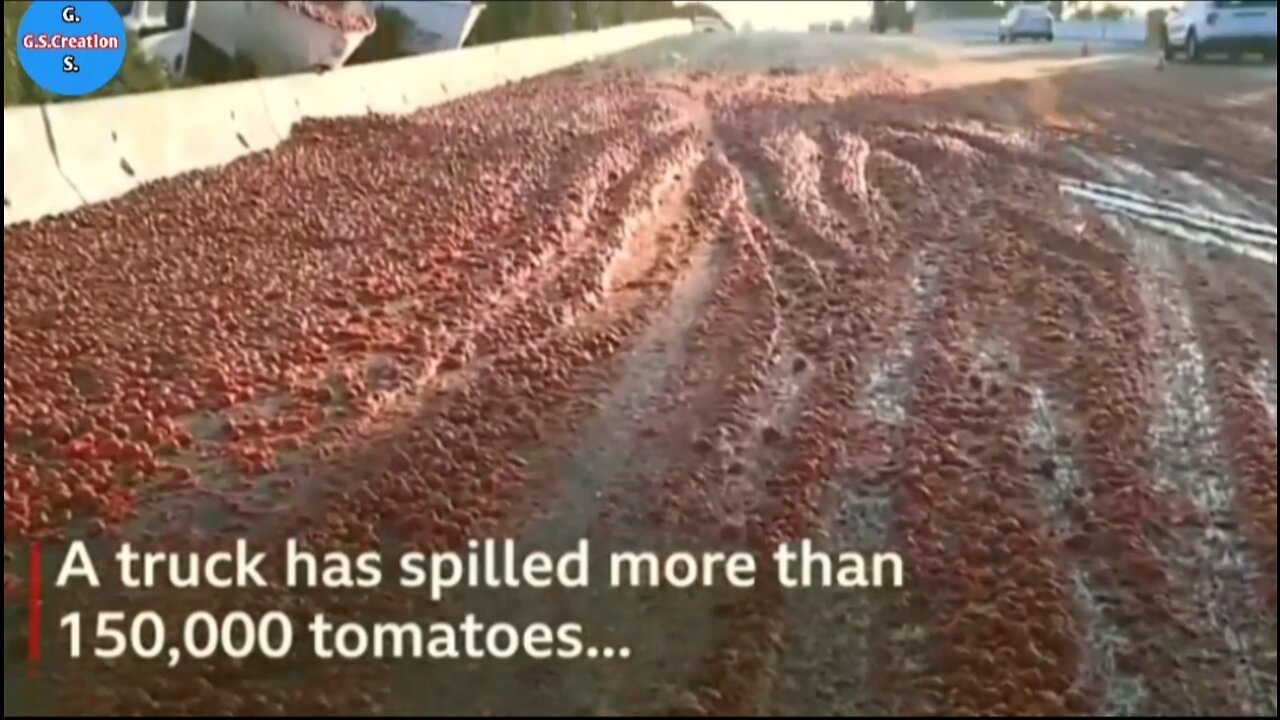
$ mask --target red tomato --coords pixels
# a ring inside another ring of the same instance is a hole
[[[114,437],[109,437],[97,444],[97,453],[99,457],[112,461],[125,460],[125,449],[126,445]]]
[[[25,590],[22,582],[15,576],[5,573],[4,578],[4,598],[5,602],[19,602],[23,599]]]
[[[57,480],[51,484],[49,491],[49,496],[55,506],[63,506],[69,503],[73,498],[73,491],[69,484],[62,480]]]
[[[277,451],[286,452],[295,452],[301,449],[302,445],[301,441],[298,437],[283,437],[277,441],[275,446]]]
[[[69,456],[74,459],[90,462],[95,461],[99,457],[95,446],[88,439],[80,439],[71,444],[67,451]]]
[[[76,507],[82,510],[93,511],[99,508],[102,504],[101,499],[98,494],[88,482],[81,482],[76,485],[74,489],[74,500]]]
[[[65,444],[71,441],[71,435],[70,431],[65,424],[59,421],[55,421],[50,426],[47,436],[56,443],[61,444]]]

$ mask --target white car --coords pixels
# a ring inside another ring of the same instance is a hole
[[[1202,61],[1207,54],[1223,53],[1236,57],[1249,53],[1260,53],[1270,60],[1275,61],[1277,45],[1277,1],[1217,0],[1187,2],[1183,9],[1166,20],[1163,42],[1165,55],[1168,60],[1174,60],[1181,53],[1194,62]]]
[[[1024,38],[1036,40],[1053,41],[1055,33],[1055,21],[1053,15],[1046,7],[1037,5],[1020,5],[1012,8],[999,25],[998,32],[999,41],[1012,43]]]

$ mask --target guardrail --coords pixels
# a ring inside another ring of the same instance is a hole
[[[689,20],[665,20],[551,37],[533,38],[347,68],[323,75],[306,74],[84,101],[4,109],[4,226],[37,219],[123,195],[143,183],[224,164],[246,154],[272,148],[290,135],[292,125],[303,118],[353,116],[373,113],[402,114],[691,31]]]
[[[1092,21],[1066,20],[1057,23],[1055,29],[1057,39],[1073,41],[1108,42],[1127,44],[1140,44],[1146,42],[1148,29],[1144,20]],[[920,23],[917,29],[921,32],[947,36],[966,37],[996,38],[1000,18],[988,19],[937,20]]]

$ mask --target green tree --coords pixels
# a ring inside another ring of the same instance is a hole
[[[637,16],[632,21],[647,21],[671,18],[681,16],[672,0],[648,0],[636,4]]]
[[[619,0],[601,0],[598,12],[599,12],[602,27],[610,27],[623,24],[624,18],[622,2]]]
[[[574,24],[575,29],[581,31],[594,30],[601,26],[600,9],[598,0],[573,0]]]
[[[16,7],[18,3],[5,3],[4,10],[4,102],[6,106],[21,102],[26,94],[26,78],[19,65],[16,50],[17,27],[20,20],[22,11]]]
[[[347,61],[345,65],[355,65],[392,59],[408,56],[407,43],[416,29],[416,24],[413,19],[397,8],[388,6],[380,6],[375,9],[376,26],[375,31],[362,41],[360,45]]]
[[[917,16],[921,19],[993,18],[1003,16],[1007,11],[1007,4],[1003,2],[995,2],[987,0],[932,0],[917,3]]]
[[[564,3],[547,0],[533,1],[504,0],[488,3],[468,38],[467,46],[481,45],[523,37],[550,35],[561,31],[562,14],[568,7],[569,17],[568,29],[588,29],[594,26],[593,19],[602,28],[633,22],[688,16],[670,0],[645,1],[621,0],[576,1]],[[703,15],[716,12],[707,6],[702,6]]]
[[[529,13],[524,33],[525,36],[534,37],[555,34],[557,30],[556,23],[556,9],[554,3],[549,1],[527,3],[532,6]]]
[[[467,45],[479,45],[500,42],[520,37],[527,31],[534,2],[512,0],[501,2],[490,2],[477,20],[476,24],[468,38]]]
[[[1132,9],[1120,6],[1113,3],[1109,3],[1096,12],[1096,17],[1101,20],[1114,21],[1124,20],[1132,15]]]
[[[1086,21],[1095,19],[1094,4],[1093,0],[1068,0],[1067,5],[1072,11],[1072,18]]]

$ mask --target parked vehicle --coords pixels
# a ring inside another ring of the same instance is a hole
[[[1053,41],[1055,36],[1055,21],[1051,12],[1045,6],[1031,5],[1020,5],[1011,9],[1000,23],[998,30],[999,41],[1013,43],[1021,39]]]
[[[120,14],[126,27],[137,35],[140,48],[146,56],[160,60],[174,76],[181,76],[186,74],[196,3],[191,1],[176,2],[171,0],[166,2],[148,1],[115,1],[111,3]]]
[[[891,29],[896,29],[905,34],[913,32],[915,16],[915,3],[901,0],[877,0],[873,3],[871,25],[871,32],[879,34],[885,34]]]
[[[112,2],[129,29],[135,32],[145,55],[162,60],[174,75],[213,79],[284,74],[341,67],[376,28],[375,6],[395,7],[415,23],[401,50],[405,55],[460,49],[486,5],[465,0],[368,1],[276,0],[225,1],[125,0]]]
[[[195,17],[191,51],[193,72],[198,75],[221,75],[230,65],[231,73],[268,76],[341,67],[363,40],[376,29],[372,6],[364,2],[321,2],[317,0],[255,1],[246,2],[199,2]]]
[[[840,20],[836,20],[829,23],[828,28],[828,32],[833,33],[844,33],[846,29],[845,23]]]
[[[1263,1],[1249,0],[1188,1],[1181,10],[1167,19],[1162,40],[1165,57],[1171,61],[1183,54],[1193,62],[1201,62],[1207,55],[1222,53],[1237,59],[1248,53],[1261,54],[1273,63],[1276,59],[1277,43],[1277,0]]]

